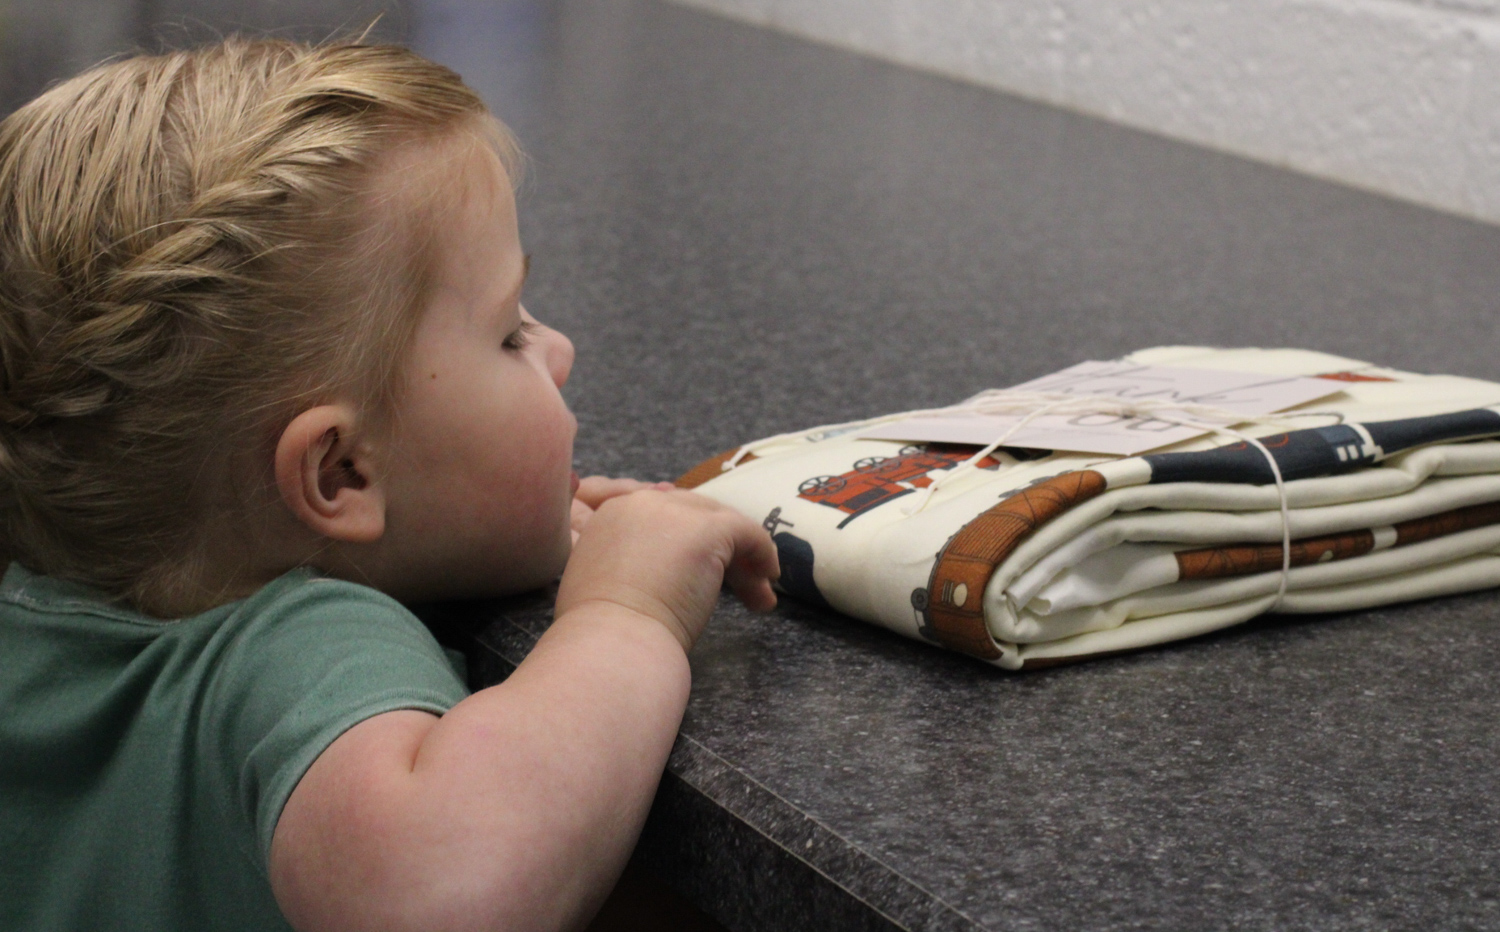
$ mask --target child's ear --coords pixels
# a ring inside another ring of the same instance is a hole
[[[372,468],[370,451],[356,440],[357,419],[353,409],[340,403],[312,408],[295,417],[280,436],[275,455],[275,476],[282,499],[302,523],[324,537],[352,543],[369,543],[380,539],[385,530],[385,490]]]

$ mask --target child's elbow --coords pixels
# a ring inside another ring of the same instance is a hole
[[[549,930],[569,927],[576,918],[576,910],[564,908],[571,897],[502,831],[481,839],[461,830],[466,821],[465,800],[437,799],[424,793],[409,764],[422,737],[437,718],[421,712],[396,712],[378,716],[347,732],[316,760],[287,802],[276,828],[270,860],[270,880],[278,905],[297,932],[462,932],[466,930]]]

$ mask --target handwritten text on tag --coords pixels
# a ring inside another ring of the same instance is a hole
[[[1206,406],[1251,417],[1281,411],[1338,392],[1340,387],[1325,380],[1231,371],[1148,366],[1118,361],[1089,361],[1014,387],[1012,391],[1107,397],[1124,401],[1169,402]],[[1152,417],[1129,417],[1098,413],[1077,413],[1039,417],[1005,440],[1008,446],[1128,456],[1202,436],[1210,430]],[[863,438],[987,445],[999,438],[1022,419],[1023,414],[966,414],[918,417],[880,425],[859,433]],[[1161,416],[1173,417],[1170,409]]]

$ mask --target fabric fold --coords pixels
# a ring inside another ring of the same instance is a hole
[[[1069,661],[1186,638],[1247,620],[1265,611],[1329,613],[1500,585],[1500,439],[1500,385],[1475,379],[1409,373],[1310,351],[1161,347],[1126,356],[1126,362],[1323,378],[1338,384],[1338,393],[1240,429],[1264,446],[1206,438],[1128,458],[1002,448],[934,490],[921,509],[909,514],[912,495],[968,459],[978,447],[861,439],[858,431],[833,428],[758,444],[730,470],[734,450],[699,464],[679,481],[762,522],[779,548],[786,594],[1012,669]],[[1293,540],[1283,588],[1283,531]],[[1278,491],[1267,453],[1285,480]]]

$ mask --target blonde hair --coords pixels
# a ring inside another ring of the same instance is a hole
[[[210,518],[221,513],[226,457],[273,437],[299,409],[344,391],[377,406],[392,399],[416,319],[426,261],[420,207],[391,224],[370,194],[370,180],[381,158],[404,143],[472,133],[492,145],[514,180],[519,156],[509,135],[457,75],[400,47],[344,41],[312,46],[287,41],[232,38],[214,46],[106,63],[50,90],[0,123],[0,553],[38,572],[85,582],[148,611],[189,590],[202,570],[194,556]]]

